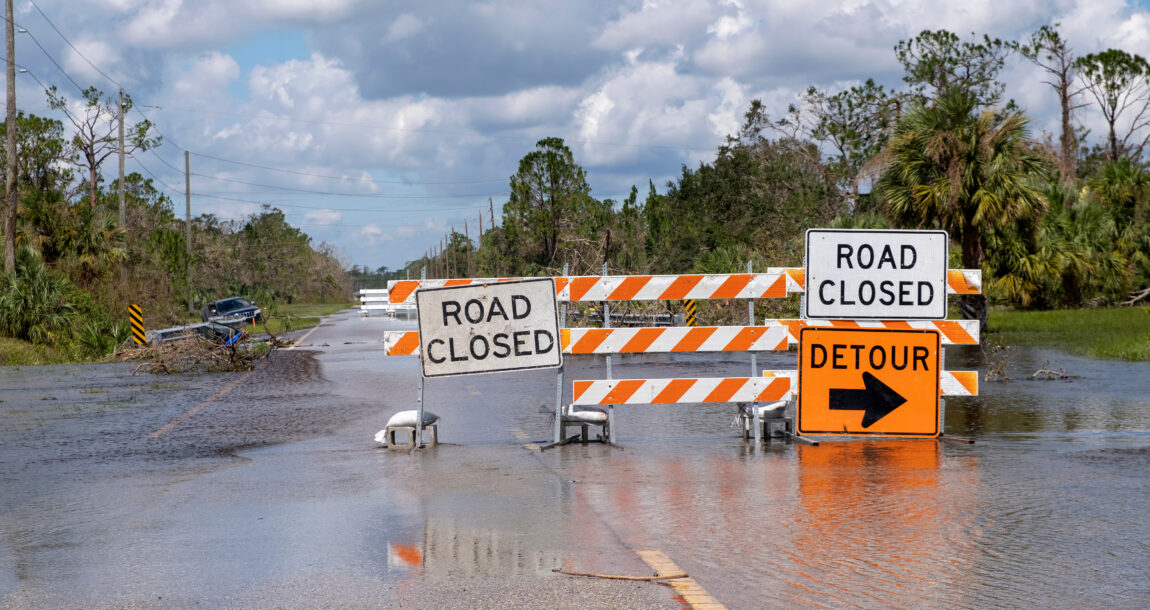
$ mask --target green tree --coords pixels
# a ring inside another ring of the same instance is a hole
[[[1107,150],[1110,160],[1116,160],[1127,154],[1136,159],[1140,157],[1150,135],[1137,142],[1135,135],[1150,125],[1150,64],[1141,56],[1116,49],[1109,49],[1100,53],[1090,54],[1077,59],[1074,64],[1081,75],[1087,89],[1094,98],[1108,126]],[[1121,138],[1117,134],[1117,124],[1123,115],[1132,116]]]
[[[1034,181],[1046,171],[1041,161],[1031,150],[1027,141],[1027,119],[1021,111],[996,112],[989,109],[978,113],[979,100],[973,93],[957,87],[945,92],[934,105],[915,104],[897,123],[889,148],[889,164],[876,187],[886,202],[888,214],[904,227],[944,229],[961,244],[962,266],[980,270],[985,260],[985,238],[992,230],[1037,217],[1043,210],[1043,199]],[[963,298],[964,315],[986,321],[986,301],[982,294]]]
[[[1016,44],[984,35],[980,42],[973,32],[971,41],[963,41],[955,34],[945,30],[924,30],[913,39],[900,41],[894,48],[897,59],[905,69],[904,81],[910,86],[913,93],[931,100],[938,99],[951,88],[970,92],[978,106],[995,106],[1000,100],[1005,86],[997,79],[1006,59],[1016,48]]]
[[[589,212],[595,211],[583,168],[575,163],[571,151],[560,138],[551,137],[539,141],[535,149],[520,160],[518,172],[510,178],[510,199],[503,207],[503,234],[512,253],[521,263],[519,272],[532,273],[542,269],[553,269],[568,261],[561,260],[561,245],[573,237],[577,222]]]
[[[77,303],[77,296],[70,282],[66,279],[48,269],[44,262],[32,248],[24,246],[17,250],[14,270],[0,274],[0,332],[6,336],[22,339],[39,344],[66,344],[70,341],[79,321],[80,308]]]
[[[828,143],[835,153],[830,166],[851,193],[852,202],[857,201],[862,171],[867,162],[877,155],[885,145],[902,101],[869,78],[865,83],[831,95],[810,86],[804,97],[804,102],[813,114],[814,122],[809,135],[816,141]]]
[[[1059,177],[1064,185],[1072,185],[1076,177],[1076,163],[1078,151],[1077,137],[1073,123],[1073,115],[1075,110],[1085,105],[1074,101],[1084,90],[1075,85],[1076,74],[1074,53],[1059,31],[1059,23],[1052,26],[1043,26],[1029,37],[1027,42],[1018,47],[1023,56],[1046,72],[1047,78],[1044,82],[1052,88],[1058,96],[1060,109],[1060,126],[1058,160]]]
[[[68,108],[68,100],[53,86],[47,92],[48,104],[54,109],[63,111],[74,128],[75,133],[71,142],[76,165],[88,171],[87,182],[90,206],[96,208],[98,196],[99,168],[110,155],[120,152],[118,135],[119,123],[132,107],[131,97],[125,94],[123,106],[117,113],[119,103],[94,87],[90,87],[82,92],[83,104],[83,116],[74,115]],[[160,137],[152,135],[151,121],[144,120],[125,127],[124,154],[130,154],[136,151],[144,151],[159,145]]]

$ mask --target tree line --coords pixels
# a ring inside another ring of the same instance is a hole
[[[209,213],[191,219],[189,252],[189,223],[177,216],[171,199],[156,188],[152,180],[132,172],[107,184],[99,168],[115,154],[149,150],[161,142],[148,120],[131,125],[120,147],[118,101],[93,88],[83,91],[81,111],[71,110],[67,100],[53,88],[48,91],[49,104],[70,123],[72,137],[65,137],[64,120],[18,112],[14,122],[17,144],[16,206],[5,206],[13,228],[4,232],[4,271],[0,276],[0,335],[51,347],[68,358],[91,358],[109,353],[128,336],[126,310],[128,303],[142,306],[148,327],[167,327],[198,318],[201,307],[209,301],[240,294],[267,305],[297,301],[342,300],[347,298],[346,277],[332,247],[312,244],[308,236],[286,222],[283,212],[269,206],[240,220],[223,220]],[[131,108],[131,97],[124,97],[124,114]],[[7,153],[0,150],[0,162],[7,163]]]
[[[892,49],[905,71],[903,88],[888,89],[870,79],[838,92],[809,87],[783,116],[771,117],[758,99],[750,104],[739,132],[728,136],[712,161],[688,167],[659,194],[651,181],[642,194],[636,186],[623,202],[593,198],[583,170],[561,138],[544,138],[520,162],[499,222],[474,240],[455,231],[432,253],[389,275],[417,277],[426,268],[432,277],[557,275],[566,264],[570,274],[597,274],[605,262],[613,273],[729,273],[769,266],[802,266],[803,232],[810,227],[938,229],[949,231],[952,247],[951,268],[983,269],[985,294],[959,299],[965,317],[986,319],[988,303],[1023,308],[1102,306],[1131,302],[1150,293],[1150,234],[1147,230],[1147,197],[1150,185],[1145,152],[1150,141],[1150,63],[1118,48],[1078,57],[1057,26],[1044,26],[1021,42],[927,30]],[[1001,71],[1012,57],[1037,65],[1060,109],[1060,132],[1051,136],[1035,136],[1026,110],[1004,97]],[[1085,112],[1099,113],[1108,131],[1093,139],[1077,120]]]

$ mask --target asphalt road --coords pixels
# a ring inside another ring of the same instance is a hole
[[[384,356],[381,340],[385,329],[414,328],[414,323],[345,312],[330,316],[293,349],[276,351],[252,373],[136,375],[131,364],[0,368],[0,608],[206,607],[613,608],[872,606],[945,607],[1146,607],[1150,602],[1145,570],[1150,524],[1143,516],[1150,487],[1150,412],[1143,364],[1090,361],[1047,350],[1016,351],[1007,370],[1017,380],[1039,367],[1066,367],[1076,378],[1058,382],[984,384],[977,399],[947,401],[946,433],[977,438],[975,446],[926,440],[827,441],[816,447],[774,441],[758,450],[740,440],[731,405],[631,406],[615,410],[619,449],[595,443],[538,451],[551,436],[557,377],[553,370],[432,379],[425,386],[426,407],[441,416],[440,446],[416,451],[387,450],[372,439],[393,412],[415,408],[420,367],[414,358]],[[717,355],[628,356],[614,361],[615,378],[746,375],[747,354]],[[568,359],[563,392],[569,395],[571,380],[605,378],[603,358]],[[560,575],[555,570],[642,577],[679,571],[690,577],[666,584]],[[795,352],[759,354],[761,369],[794,368]],[[954,369],[977,368],[978,354],[957,351],[946,360]]]

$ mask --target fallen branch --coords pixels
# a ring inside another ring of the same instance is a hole
[[[552,572],[566,575],[609,579],[633,581],[657,581],[689,578],[689,574],[681,573],[662,576],[637,576],[617,575],[601,574],[571,571],[555,568]]]
[[[1121,303],[1122,305],[1131,306],[1141,300],[1149,296],[1150,296],[1150,287],[1147,288],[1142,290],[1142,291],[1130,293],[1130,297],[1128,300]]]

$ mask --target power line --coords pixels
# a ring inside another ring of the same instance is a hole
[[[52,22],[36,3],[34,0],[29,0],[30,3],[48,24],[72,50],[101,75],[109,81],[116,85],[119,89],[123,89],[122,85],[102,70],[91,61],[72,44],[68,38],[64,36],[57,26]]]
[[[21,33],[27,34],[35,44],[59,71],[75,86],[77,90],[83,93],[84,89],[69,75],[49,52],[44,47],[32,33],[31,31],[24,27],[20,27]]]

